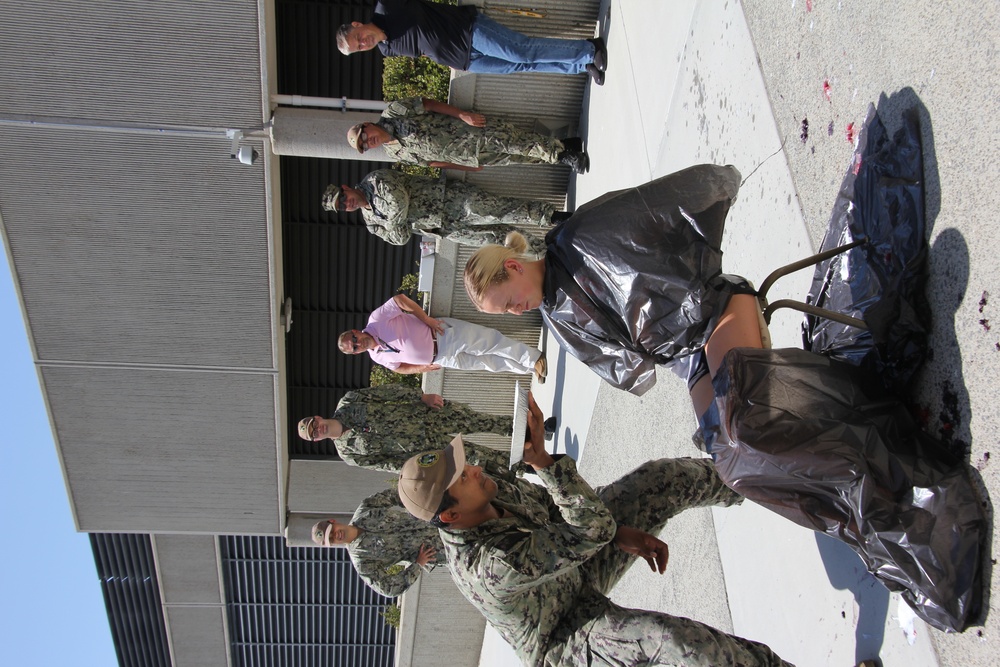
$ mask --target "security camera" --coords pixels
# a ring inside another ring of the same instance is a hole
[[[239,148],[237,155],[240,162],[247,165],[252,165],[259,156],[258,152],[253,147],[248,145],[244,145]]]

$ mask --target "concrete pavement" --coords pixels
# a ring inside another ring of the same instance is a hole
[[[845,135],[848,123],[860,125],[869,102],[878,103],[890,128],[903,104],[922,104],[932,242],[930,294],[935,315],[934,358],[920,383],[921,396],[931,415],[942,415],[965,442],[992,495],[1000,489],[996,466],[990,467],[988,453],[999,437],[991,383],[1000,373],[1000,339],[983,324],[995,307],[986,291],[1000,297],[996,265],[989,257],[1000,241],[993,218],[1000,202],[996,187],[997,88],[993,81],[1000,24],[995,4],[916,2],[887,5],[856,0],[728,0],[623,0],[605,3],[600,28],[610,51],[606,86],[590,89],[582,123],[593,168],[574,185],[577,205],[613,189],[636,184],[702,161],[736,165],[747,179],[727,223],[726,269],[758,282],[774,267],[809,254],[819,244],[852,149]],[[864,571],[861,561],[845,546],[794,525],[748,502],[741,508],[690,512],[670,523],[663,538],[671,545],[670,568],[662,578],[636,566],[611,596],[620,604],[688,616],[770,645],[780,656],[799,665],[848,665],[880,655],[885,665],[995,665],[996,618],[961,635],[945,635],[907,617],[907,608]],[[595,485],[608,483],[651,457],[700,455],[689,440],[696,424],[684,386],[668,372],[660,372],[658,385],[641,399],[600,384],[589,370],[549,343],[550,381],[535,390],[543,407],[561,417],[555,448],[578,456],[585,476]],[[771,326],[775,346],[800,346],[798,316],[777,315]],[[812,273],[783,278],[771,298],[804,296]],[[510,665],[513,657],[488,636],[482,664]],[[802,119],[808,119],[809,135],[802,141]]]

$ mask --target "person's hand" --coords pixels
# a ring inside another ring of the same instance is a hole
[[[442,334],[445,329],[444,324],[441,320],[428,316],[425,323],[434,333],[438,334]]]
[[[433,409],[441,409],[444,405],[444,400],[442,396],[437,394],[423,394],[421,399],[424,404]]]
[[[486,115],[468,111],[462,111],[459,115],[459,119],[471,126],[478,127],[485,127],[486,123]]]
[[[523,461],[531,466],[536,470],[547,467],[555,462],[553,458],[545,449],[544,442],[544,415],[529,391],[528,398],[528,426],[530,438],[524,443]]]
[[[422,567],[426,567],[436,556],[436,551],[434,547],[422,544],[419,551],[416,561],[417,564]]]
[[[619,525],[614,540],[616,546],[627,553],[644,558],[649,565],[652,571],[663,574],[665,570],[669,556],[667,544],[650,534],[634,528]]]

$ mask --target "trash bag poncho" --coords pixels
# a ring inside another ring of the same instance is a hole
[[[655,367],[700,350],[729,301],[728,283],[721,274],[721,242],[726,216],[740,186],[740,173],[732,166],[698,165],[636,187],[607,194],[579,208],[570,219],[550,231],[546,237],[544,299],[540,309],[545,323],[561,345],[613,386],[641,395],[655,384]]]

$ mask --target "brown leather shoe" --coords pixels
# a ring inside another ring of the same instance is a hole
[[[546,357],[542,356],[534,363],[534,374],[539,384],[544,384],[546,379],[547,371],[547,362]]]

